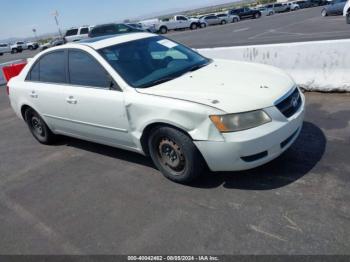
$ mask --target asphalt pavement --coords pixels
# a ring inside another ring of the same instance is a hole
[[[350,38],[350,25],[345,23],[345,18],[341,16],[336,16],[322,17],[321,14],[322,7],[316,7],[290,12],[277,14],[259,19],[248,19],[236,23],[224,25],[212,26],[202,30],[174,32],[168,35],[172,39],[190,46],[194,48],[202,48],[232,46],[251,45],[294,42],[324,40]]]
[[[25,124],[14,115],[5,92],[1,88],[0,95],[0,254],[350,254],[350,124],[350,94],[331,94],[307,93],[307,114],[301,135],[293,146],[283,155],[265,166],[246,172],[207,173],[197,182],[190,186],[179,185],[167,180],[153,166],[149,159],[140,155],[122,150],[64,137],[55,146],[44,146],[36,142],[29,132]]]

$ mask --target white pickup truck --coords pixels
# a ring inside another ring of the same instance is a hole
[[[164,20],[154,19],[150,20],[140,21],[141,24],[147,25],[151,25],[155,27],[158,33],[165,34],[170,30],[185,29],[189,28],[192,30],[194,30],[201,26],[199,19],[191,18],[181,15],[177,15],[172,18],[168,20]]]

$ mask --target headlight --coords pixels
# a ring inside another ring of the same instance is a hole
[[[241,113],[222,115],[214,115],[210,116],[210,118],[220,132],[231,132],[240,131],[256,127],[262,125],[266,123],[271,122],[271,119],[267,113],[262,110],[256,110],[258,111],[253,111]]]

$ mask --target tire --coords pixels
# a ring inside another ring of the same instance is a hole
[[[348,12],[346,16],[346,23],[349,24],[350,24],[350,12]]]
[[[167,27],[163,26],[159,29],[159,30],[161,34],[166,34],[168,31]]]
[[[17,48],[13,48],[11,51],[11,54],[18,53],[18,52]]]
[[[256,13],[254,16],[255,19],[260,18],[261,14],[260,13]]]
[[[4,53],[0,53],[0,56],[4,55],[2,54]]]
[[[233,18],[232,24],[233,23],[237,23],[239,21],[238,18]]]
[[[202,28],[206,28],[207,25],[205,23],[201,23],[200,26]]]
[[[33,47],[31,46],[28,47],[29,50],[33,50]]]
[[[196,30],[197,28],[197,24],[196,23],[192,23],[190,26],[191,31],[192,30]]]
[[[324,8],[321,12],[321,15],[324,17],[328,16],[327,10],[325,9]]]
[[[37,112],[30,108],[28,108],[25,112],[24,114],[25,120],[30,131],[36,140],[42,144],[50,145],[54,143],[56,141],[56,137],[49,128],[44,121],[39,115]]]
[[[191,138],[182,132],[174,128],[164,126],[154,129],[151,134],[148,141],[149,153],[155,165],[162,173],[167,178],[178,183],[188,184],[200,176],[205,167],[203,158],[191,139]]]
[[[226,20],[222,20],[221,23],[221,25],[225,25],[227,23]]]
[[[271,12],[270,11],[269,16],[273,15],[273,12]]]

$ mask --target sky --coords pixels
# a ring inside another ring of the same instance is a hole
[[[75,26],[86,25],[91,25],[110,22],[121,21],[125,19],[156,15],[162,13],[169,13],[180,10],[185,10],[191,8],[214,5],[222,3],[232,2],[232,0],[122,0],[28,0],[22,1],[4,0],[0,0],[1,11],[0,22],[0,39],[5,39],[15,37],[29,37],[33,36],[32,28],[36,28],[38,35],[57,32],[57,28],[54,19],[53,13],[57,10],[59,14],[58,19],[62,30]]]

